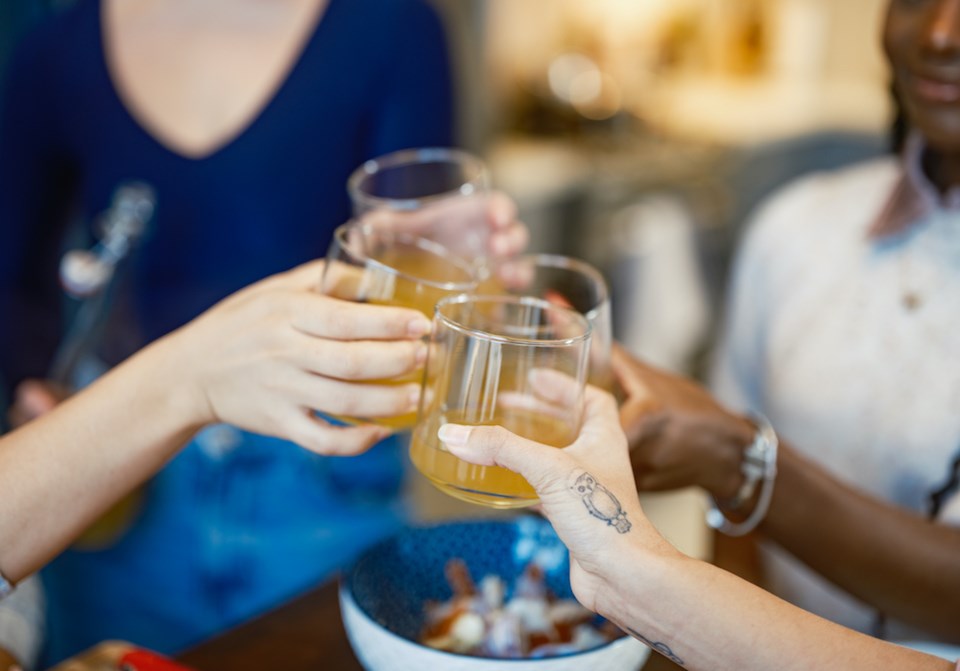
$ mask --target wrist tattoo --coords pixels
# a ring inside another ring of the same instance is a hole
[[[631,529],[631,524],[618,499],[589,473],[584,472],[576,480],[571,488],[580,498],[591,515],[606,522],[608,526],[612,526],[621,534],[627,533]]]
[[[684,661],[674,653],[669,646],[661,642],[654,642],[634,630],[630,628],[626,628],[629,634],[645,644],[652,649],[665,657],[672,662],[680,666],[685,666]]]

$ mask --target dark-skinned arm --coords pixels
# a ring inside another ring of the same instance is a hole
[[[804,458],[781,437],[776,483],[770,508],[759,528],[761,535],[775,542],[830,581],[884,613],[949,640],[960,640],[960,564],[955,560],[960,552],[960,529],[932,523],[921,516],[871,496],[838,479],[816,463]],[[749,420],[721,406],[705,389],[686,379],[646,366],[619,348],[614,357],[615,369],[627,399],[621,408],[621,420],[630,441],[635,477],[640,490],[664,490],[694,485],[702,487],[720,501],[730,500],[743,480],[739,469],[744,447],[752,440],[754,429]]]

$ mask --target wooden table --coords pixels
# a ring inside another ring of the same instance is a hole
[[[352,651],[342,624],[338,602],[336,581],[331,581],[278,608],[234,629],[207,641],[179,656],[178,660],[198,671],[248,671],[281,668],[287,671],[364,671]],[[677,668],[655,653],[644,666],[642,671],[658,671]]]
[[[337,592],[337,581],[330,581],[282,606],[251,621],[205,642],[181,655],[178,660],[199,671],[247,671],[281,668],[288,671],[364,671],[352,651],[341,620]]]

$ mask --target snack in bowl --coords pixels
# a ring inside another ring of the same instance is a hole
[[[425,611],[426,625],[420,641],[431,648],[469,655],[506,659],[537,658],[583,651],[600,646],[624,635],[615,626],[603,620],[571,598],[560,599],[546,586],[543,570],[535,563],[529,564],[509,589],[505,579],[490,573],[476,584],[462,559],[450,559],[446,567],[446,576],[453,593],[452,599],[442,602],[428,602]]]
[[[578,671],[601,668],[605,671],[636,671],[649,654],[649,648],[631,637],[621,636],[586,651],[548,650],[551,656],[502,658],[482,657],[432,648],[419,641],[428,630],[427,609],[449,601],[455,594],[445,573],[450,559],[461,559],[471,576],[498,576],[505,589],[505,604],[518,591],[524,593],[531,564],[543,573],[535,579],[555,597],[554,604],[574,599],[569,582],[569,555],[548,521],[538,517],[526,515],[513,518],[445,523],[427,527],[409,528],[368,550],[343,577],[340,588],[340,604],[344,625],[353,650],[367,671],[421,671],[426,668],[447,671],[497,671],[507,665],[515,671]],[[591,614],[591,621],[604,630],[603,620]],[[476,589],[484,590],[482,579]]]

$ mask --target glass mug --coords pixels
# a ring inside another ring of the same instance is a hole
[[[489,171],[481,159],[467,152],[451,148],[416,148],[398,151],[369,160],[356,169],[348,180],[348,189],[353,205],[354,218],[373,229],[401,230],[438,243],[456,255],[483,263],[486,257],[489,226],[486,221]]]
[[[321,281],[321,291],[327,295],[346,300],[412,308],[430,317],[438,301],[447,296],[473,291],[478,283],[475,266],[454,255],[437,243],[408,233],[388,231],[372,231],[353,221],[335,229]],[[416,411],[387,418],[335,417],[348,422],[367,421],[399,430],[411,428],[416,421]],[[423,369],[390,379],[372,380],[366,383],[395,385],[421,381]]]
[[[590,323],[592,331],[588,373],[588,382],[610,392],[615,389],[611,360],[612,328],[610,299],[607,284],[601,272],[585,261],[567,256],[548,254],[528,254],[502,261],[496,274],[496,286],[508,294],[534,296],[555,304],[570,308],[584,315]],[[481,288],[484,292],[489,284],[484,284]]]
[[[537,503],[536,491],[518,474],[500,467],[465,463],[446,450],[437,437],[439,427],[448,422],[471,425],[500,425],[523,437],[560,448],[571,444],[577,437],[580,426],[591,334],[589,322],[579,313],[533,297],[460,295],[441,300],[436,307],[417,424],[412,435],[410,454],[415,467],[440,490],[459,499],[495,508],[518,508]]]

